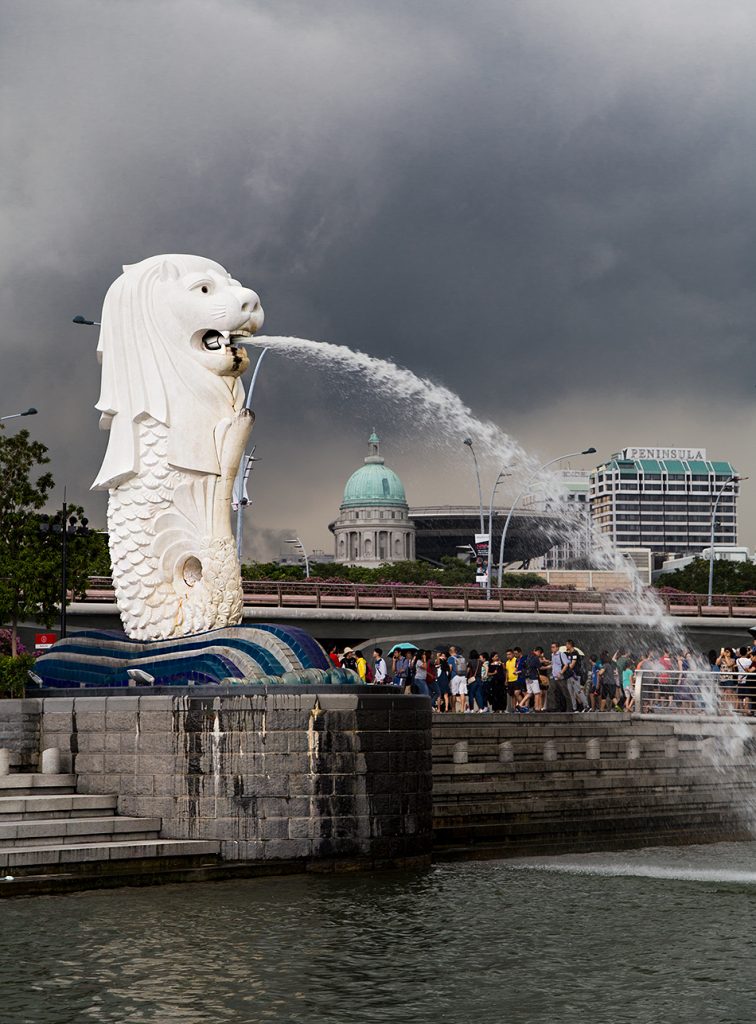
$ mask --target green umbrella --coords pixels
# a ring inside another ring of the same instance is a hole
[[[394,653],[395,651],[400,650],[406,651],[407,650],[418,650],[419,648],[415,645],[411,643],[407,642],[401,642],[396,644],[389,650],[388,654],[390,655]]]

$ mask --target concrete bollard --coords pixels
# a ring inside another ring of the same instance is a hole
[[[8,775],[10,771],[10,750],[7,748],[0,748],[0,776]]]
[[[41,759],[41,774],[61,774],[61,752],[59,748],[48,748],[42,752]]]
[[[679,744],[676,737],[670,737],[665,741],[664,752],[666,758],[677,758],[679,754]]]
[[[458,741],[453,748],[453,764],[468,764],[468,741]]]
[[[632,739],[628,741],[626,755],[628,760],[636,760],[640,758],[641,750],[640,740],[636,739]]]
[[[504,741],[499,744],[499,763],[510,763],[514,761],[514,749],[511,741]]]
[[[600,759],[601,754],[600,747],[600,742],[598,738],[592,738],[587,741],[586,750],[586,758],[592,760]]]
[[[556,761],[558,757],[555,741],[551,739],[544,741],[543,756],[544,761]]]

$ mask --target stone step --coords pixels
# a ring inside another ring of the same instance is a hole
[[[217,841],[165,839],[153,839],[133,842],[129,840],[82,844],[39,845],[34,844],[18,845],[12,849],[0,850],[0,886],[13,884],[2,876],[13,875],[15,869],[27,871],[63,865],[79,865],[85,862],[93,868],[96,862],[155,859],[185,856],[219,856],[221,844]]]
[[[434,842],[440,847],[457,844],[473,845],[481,842],[504,841],[526,841],[538,844],[554,839],[560,839],[566,842],[578,837],[587,837],[607,834],[616,838],[618,833],[630,835],[654,835],[658,830],[678,831],[681,836],[688,830],[716,833],[725,825],[732,824],[737,820],[732,808],[702,811],[692,816],[687,811],[679,812],[670,809],[651,812],[640,810],[636,813],[623,816],[621,828],[615,818],[587,817],[571,816],[561,829],[555,829],[550,822],[530,820],[510,822],[470,822],[463,824],[441,824],[434,821]]]
[[[71,793],[67,794],[24,795],[9,797],[0,797],[0,822],[93,816],[100,816],[116,810],[118,797],[114,794],[95,795]]]
[[[76,782],[76,775],[70,774],[11,773],[0,777],[0,797],[55,793],[61,793],[66,794],[75,792]]]
[[[91,816],[82,818],[43,819],[28,821],[0,822],[0,850],[16,848],[21,845],[35,845],[96,844],[116,839],[134,841],[160,838],[161,819],[157,817],[146,818],[110,816],[106,817]]]

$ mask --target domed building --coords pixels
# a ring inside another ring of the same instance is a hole
[[[408,506],[403,485],[397,474],[386,465],[379,449],[380,442],[375,430],[369,439],[369,453],[362,466],[351,475],[346,484],[338,518],[330,527],[335,537],[335,561],[356,566],[373,567],[383,564],[415,559],[415,527],[408,517]]]

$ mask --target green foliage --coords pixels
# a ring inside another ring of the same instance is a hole
[[[77,546],[86,560],[86,576],[111,578],[112,574],[112,568],[107,535],[100,533],[91,533],[87,539],[87,544],[79,545],[79,538],[77,538]]]
[[[475,584],[475,566],[467,564],[452,556],[445,556],[441,568],[419,561],[407,561],[383,565],[373,568],[355,567],[334,563],[311,563],[310,567],[312,580],[365,584],[397,583],[421,585],[461,586]],[[301,581],[305,579],[304,567],[296,565],[279,565],[275,563],[253,563],[243,565],[243,580]],[[534,573],[516,575],[504,574],[502,586],[514,588],[542,587],[546,580]]]
[[[516,575],[504,573],[502,580],[502,587],[513,589],[527,589],[548,587],[546,580],[535,572],[524,572]],[[564,588],[554,588],[557,589],[566,589]]]
[[[18,656],[0,655],[0,698],[22,698],[25,692],[25,688],[28,682],[28,671],[34,667],[35,661],[34,656],[30,654],[23,654]]]
[[[749,562],[734,562],[715,559],[714,566],[713,592],[720,594],[737,594],[756,589],[756,564]],[[687,566],[672,573],[666,573],[659,577],[655,584],[659,589],[670,588],[687,593],[708,594],[709,563],[708,559],[696,558]]]
[[[280,565],[271,562],[267,563],[253,562],[242,565],[242,579],[250,581],[264,580],[283,581],[298,581],[305,579],[305,569],[296,565]]]
[[[45,533],[40,530],[44,520],[40,511],[45,505],[54,484],[52,474],[39,470],[49,463],[46,445],[31,439],[26,429],[9,436],[0,433],[0,621],[10,624],[13,654],[17,654],[17,629],[19,621],[31,620],[48,627],[55,621],[59,608],[62,572],[62,531],[50,529]],[[92,552],[101,550],[102,539],[93,534],[68,538],[68,588],[78,596],[85,590]],[[83,510],[77,506],[69,506],[66,515],[82,516]]]

